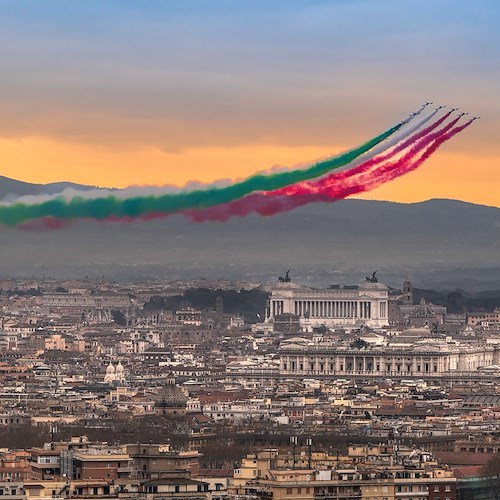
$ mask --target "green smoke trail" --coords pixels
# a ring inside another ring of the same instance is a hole
[[[89,218],[100,220],[112,217],[135,217],[154,212],[169,213],[187,209],[202,208],[229,202],[256,191],[265,191],[278,189],[299,182],[321,176],[335,169],[346,165],[387,138],[410,120],[406,119],[360,146],[338,156],[318,162],[306,169],[289,171],[268,175],[258,174],[237,183],[224,187],[217,187],[205,190],[198,190],[176,193],[168,193],[161,195],[145,195],[122,199],[110,195],[102,198],[88,199],[80,196],[69,200],[58,198],[43,202],[30,204],[22,203],[0,206],[0,224],[14,226],[30,220],[51,217],[65,220],[72,219]]]

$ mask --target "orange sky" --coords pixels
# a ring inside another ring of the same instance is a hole
[[[409,202],[439,197],[500,206],[500,101],[498,97],[500,58],[500,5],[488,0],[488,8],[466,0],[455,0],[451,9],[447,0],[396,0],[332,2],[327,0],[208,2],[197,0],[181,2],[140,2],[136,0],[68,2],[48,1],[43,11],[36,0],[3,3],[0,18],[0,41],[2,48],[2,77],[0,81],[0,175],[31,182],[69,181],[101,186],[156,185],[241,178],[276,165],[292,166],[350,149],[387,129],[428,100],[469,111],[483,118],[444,146],[416,172],[367,194],[370,198]]]
[[[191,180],[207,182],[227,178],[243,177],[275,165],[291,166],[345,150],[347,146],[330,147],[302,146],[298,147],[261,145],[253,145],[233,147],[209,147],[189,148],[176,153],[170,153],[151,147],[120,148],[59,142],[38,138],[26,138],[21,140],[9,139],[0,139],[0,150],[4,167],[2,171],[3,175],[32,182],[43,183],[65,180],[92,185],[123,187],[134,184],[171,184],[182,185]],[[455,198],[482,204],[500,206],[500,192],[490,188],[494,185],[500,185],[500,169],[495,168],[499,160],[492,156],[469,156],[463,152],[449,152],[446,145],[417,171],[366,194],[365,198],[410,202],[439,197]],[[473,170],[474,176],[466,175],[467,170]]]

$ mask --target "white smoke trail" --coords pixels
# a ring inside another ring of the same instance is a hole
[[[56,199],[61,199],[68,201],[77,198],[89,200],[110,197],[121,199],[150,196],[159,196],[197,190],[207,190],[226,187],[239,182],[244,179],[223,179],[208,183],[204,183],[197,181],[191,181],[182,186],[169,185],[157,186],[131,186],[121,189],[98,188],[85,190],[74,188],[68,188],[58,193],[52,194],[26,195],[14,198],[8,198],[0,202],[0,206],[7,206],[20,203],[29,205],[42,203]],[[389,149],[407,137],[436,115],[437,109],[410,127],[407,126],[427,107],[423,105],[420,109],[409,115],[407,119],[402,122],[402,129],[389,138],[382,142],[360,157],[346,165],[334,170],[340,172],[354,167]],[[270,173],[308,168],[317,163],[340,156],[344,152],[304,163],[297,164],[291,168],[281,167],[275,167],[257,172],[257,174],[266,175]]]

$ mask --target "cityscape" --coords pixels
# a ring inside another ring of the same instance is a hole
[[[500,3],[496,0],[0,0],[0,500],[500,500]]]
[[[335,284],[323,289],[299,285],[290,270],[266,284],[230,280],[140,281],[126,283],[102,280],[6,279],[1,280],[1,335],[0,492],[10,498],[196,498],[203,499],[296,498],[366,499],[385,498],[472,498],[472,491],[487,496],[499,486],[500,414],[500,307],[487,311],[448,312],[446,306],[430,303],[406,278],[399,290],[382,284],[383,274],[374,272],[355,285]]]

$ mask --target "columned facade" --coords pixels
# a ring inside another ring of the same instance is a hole
[[[326,289],[314,289],[300,286],[294,283],[281,283],[272,288],[269,303],[266,312],[266,320],[270,320],[280,314],[288,313],[300,316],[301,320],[314,326],[323,325],[330,327],[354,325],[361,322],[373,327],[384,326],[388,324],[388,288],[380,283],[366,283],[358,286],[340,287],[334,287]]]
[[[477,372],[478,367],[492,366],[498,359],[498,351],[492,346],[487,345],[474,347],[466,346],[461,347],[433,346],[420,346],[416,348],[401,348],[392,346],[357,349],[337,348],[333,345],[307,345],[292,344],[280,346],[280,376],[286,376],[323,377],[363,375],[386,377],[396,376],[402,378],[438,377],[444,375],[456,373]]]

